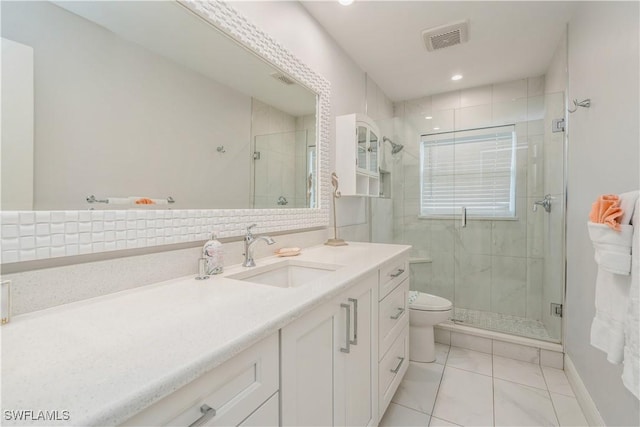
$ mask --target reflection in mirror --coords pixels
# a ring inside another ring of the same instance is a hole
[[[11,89],[2,91],[2,210],[112,209],[138,207],[193,209],[290,208],[317,207],[316,94],[242,47],[176,2],[2,2],[2,87]],[[112,203],[89,203],[85,200],[90,196]],[[176,203],[167,204],[170,196]]]

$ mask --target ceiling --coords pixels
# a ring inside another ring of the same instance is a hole
[[[541,75],[545,73],[577,2],[551,1],[472,1],[468,2],[448,1],[356,1],[350,6],[342,6],[336,1],[302,1],[303,5],[337,42],[380,87],[392,101],[400,101],[453,90]],[[424,45],[421,34],[423,30],[448,24],[469,19],[469,42],[429,53]],[[450,79],[453,74],[463,74],[463,79],[455,82]]]

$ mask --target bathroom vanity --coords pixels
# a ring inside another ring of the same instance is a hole
[[[69,419],[50,422],[55,425],[377,425],[408,366],[408,313],[406,306],[409,246],[361,243],[340,247],[313,246],[294,258],[259,258],[257,268],[230,267],[223,276],[198,281],[192,276],[74,303],[14,318],[3,330],[3,411],[27,409],[68,411]]]

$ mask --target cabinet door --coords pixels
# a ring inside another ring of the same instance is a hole
[[[340,304],[332,301],[318,308],[287,326],[281,330],[281,364],[282,368],[281,387],[282,426],[334,426],[334,356],[340,353],[340,346],[338,332],[344,321]]]
[[[278,393],[276,393],[260,407],[241,423],[240,422],[239,427],[278,427],[280,418],[279,415],[279,398]]]
[[[357,146],[357,150],[356,165],[358,170],[362,172],[368,172],[368,128],[362,125],[358,125],[356,130]]]
[[[377,404],[374,393],[377,388],[377,362],[374,350],[377,346],[377,335],[372,335],[376,328],[375,321],[377,317],[377,272],[366,278],[358,285],[348,292],[348,302],[352,307],[351,311],[353,332],[349,354],[343,353],[344,365],[344,371],[340,377],[344,379],[345,415],[345,426],[364,426],[377,424],[376,413]]]
[[[369,132],[368,157],[368,172],[376,176],[379,172],[379,138],[372,128]]]

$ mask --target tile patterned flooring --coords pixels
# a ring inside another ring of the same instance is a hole
[[[582,426],[588,425],[563,370],[466,349],[436,343],[437,360],[433,363],[410,362],[408,371],[379,425],[386,427],[415,426]]]
[[[497,313],[455,307],[453,317],[458,324],[469,325],[485,329],[513,334],[526,337],[548,341],[554,341],[543,324],[539,321],[516,316]]]

